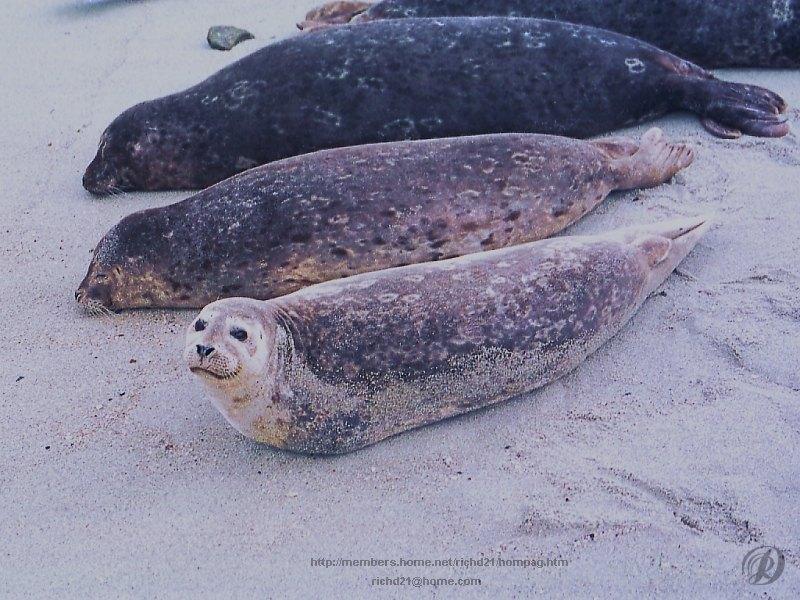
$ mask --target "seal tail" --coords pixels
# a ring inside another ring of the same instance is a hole
[[[709,230],[715,219],[710,215],[703,215],[695,217],[674,219],[650,224],[629,227],[609,232],[604,235],[639,247],[647,261],[647,279],[642,292],[646,296],[654,292],[687,256]]]
[[[721,138],[734,139],[744,134],[761,137],[781,137],[786,135],[790,129],[786,116],[787,104],[779,95],[758,86],[721,81],[713,77],[690,77],[680,76],[683,93],[682,104],[685,109],[698,114],[704,127],[712,134]]]
[[[366,12],[373,4],[368,2],[353,1],[347,0],[337,0],[325,4],[308,12],[303,21],[297,24],[298,29],[305,31],[311,31],[337,25],[350,23],[354,18]]]
[[[659,128],[652,128],[645,133],[638,145],[632,140],[622,139],[599,140],[592,143],[613,159],[612,166],[618,177],[617,189],[621,190],[653,187],[664,183],[673,177],[676,173],[689,166],[694,161],[694,152],[692,147],[686,144],[669,142]]]

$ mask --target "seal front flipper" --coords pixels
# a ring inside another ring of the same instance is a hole
[[[670,143],[659,128],[652,128],[644,134],[638,146],[631,140],[601,140],[592,143],[614,159],[612,166],[619,180],[615,188],[619,190],[653,187],[668,181],[678,172],[691,164],[694,158],[694,152],[690,145],[678,143]]]
[[[781,137],[786,135],[790,129],[786,115],[787,104],[780,96],[766,89],[757,86],[721,81],[715,78],[681,77],[680,85],[684,91],[684,108],[700,115],[702,124],[711,134],[725,138],[736,138],[743,134],[761,137]]]

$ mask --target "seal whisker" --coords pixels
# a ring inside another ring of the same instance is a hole
[[[108,188],[110,196],[117,197],[124,195],[126,192],[122,189],[115,185],[113,185]]]

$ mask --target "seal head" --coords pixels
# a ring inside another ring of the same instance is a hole
[[[278,399],[281,394],[291,396],[291,392],[286,388],[284,375],[291,353],[290,337],[280,324],[281,320],[273,308],[253,299],[236,298],[209,304],[187,328],[184,359],[192,373],[198,377],[209,392],[216,407],[230,424],[249,437],[255,437],[279,447],[285,444],[289,429],[281,424],[288,423],[288,418],[282,419]],[[270,428],[263,427],[263,412],[265,400],[273,408],[269,412],[273,417]]]
[[[247,387],[263,375],[264,365],[268,362],[270,344],[274,345],[275,328],[266,329],[263,319],[263,308],[254,301],[237,299],[235,312],[213,303],[205,308],[188,328],[186,341],[185,358],[190,370],[213,388]]]
[[[112,122],[102,135],[96,155],[85,171],[82,184],[86,190],[97,195],[118,193],[136,190],[165,190],[190,188],[198,186],[198,165],[207,164],[210,158],[207,154],[211,147],[208,130],[202,123],[194,123],[183,126],[170,117],[168,108],[172,107],[173,117],[180,114],[179,107],[169,96],[158,101],[139,104],[125,111]]]
[[[86,276],[75,293],[75,297],[79,304],[85,308],[91,315],[110,314],[114,305],[113,297],[115,290],[120,288],[119,281],[123,273],[119,266],[113,266],[109,268],[102,268],[93,261]]]
[[[181,258],[171,249],[169,224],[172,213],[168,210],[149,209],[128,216],[110,230],[97,246],[86,275],[75,293],[76,300],[92,314],[108,313],[119,308],[138,308],[148,306],[167,298],[177,301],[187,293],[183,285],[171,280],[165,273]],[[154,229],[147,229],[147,223],[153,224]]]

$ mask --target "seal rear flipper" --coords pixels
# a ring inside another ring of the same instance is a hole
[[[591,144],[599,149],[610,158],[617,159],[633,155],[639,149],[639,145],[634,139],[623,137],[616,138],[605,138],[591,141]]]
[[[311,31],[335,25],[346,24],[350,22],[357,16],[363,13],[371,7],[372,3],[365,2],[344,0],[340,0],[327,3],[319,7],[308,12],[304,20],[297,24],[298,29],[305,31]]]
[[[635,151],[627,156],[615,157],[612,166],[618,177],[618,182],[615,188],[620,190],[653,187],[661,184],[672,178],[676,173],[690,165],[695,157],[692,147],[686,144],[669,142],[659,128],[652,128],[645,133]],[[603,139],[598,146],[605,151]]]
[[[785,115],[787,104],[780,96],[764,88],[751,85],[726,82],[713,78],[705,79],[685,78],[681,85],[685,88],[684,108],[700,115],[702,123],[707,130],[714,135],[725,138],[736,138],[743,134],[761,137],[781,137],[786,135],[790,128]]]

